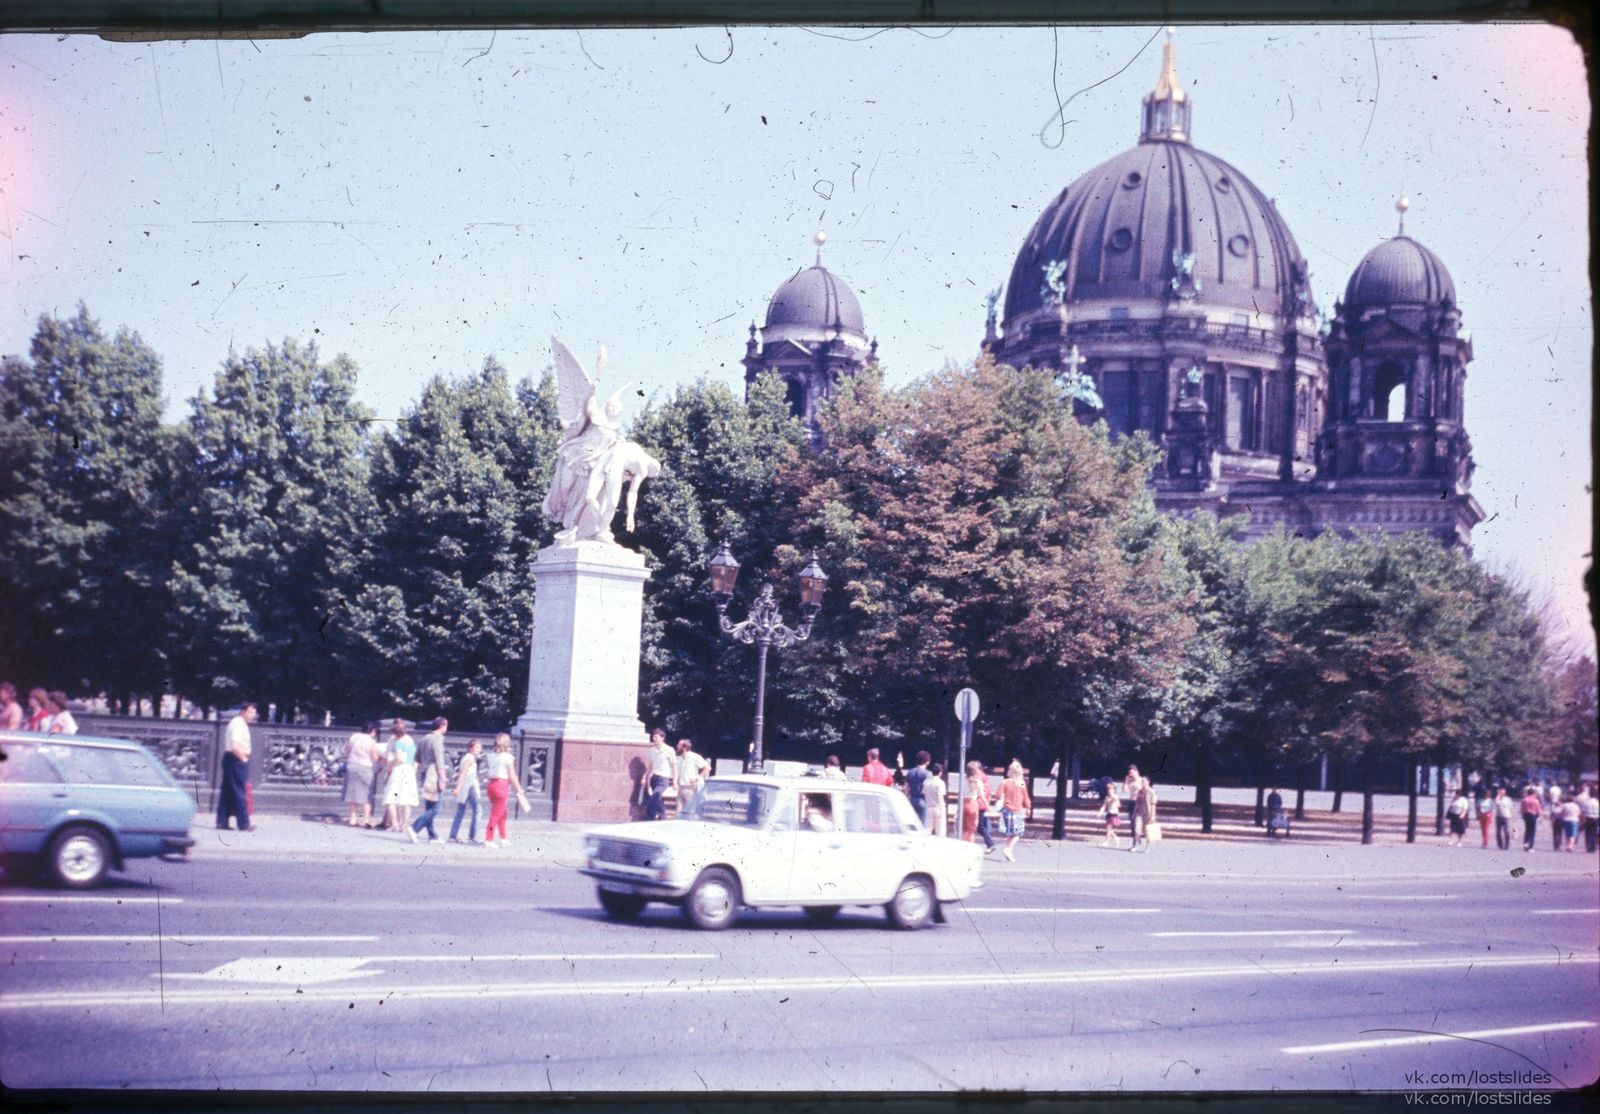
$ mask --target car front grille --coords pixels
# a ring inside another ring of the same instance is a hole
[[[596,862],[637,867],[645,866],[656,852],[660,850],[660,846],[631,840],[606,838],[600,840],[598,851],[593,857]]]

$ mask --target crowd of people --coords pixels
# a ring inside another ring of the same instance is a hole
[[[77,723],[68,707],[68,701],[65,692],[34,688],[28,694],[26,710],[19,702],[15,686],[9,682],[0,682],[0,730],[17,731],[24,730],[37,733],[72,735],[78,732]]]
[[[1571,788],[1547,781],[1540,785],[1531,783],[1525,786],[1519,800],[1507,786],[1473,786],[1470,800],[1466,787],[1457,787],[1446,813],[1450,828],[1450,846],[1463,846],[1471,819],[1477,817],[1483,848],[1489,848],[1489,834],[1492,826],[1497,849],[1506,850],[1512,845],[1514,817],[1521,813],[1524,852],[1537,850],[1539,824],[1547,818],[1553,851],[1576,852],[1581,835],[1586,853],[1596,853],[1600,843],[1600,801],[1591,785],[1582,783],[1575,794]]]
[[[447,800],[454,803],[448,842],[473,844],[489,848],[509,846],[507,830],[509,803],[514,795],[524,811],[531,806],[517,781],[510,735],[501,731],[494,737],[492,750],[486,752],[482,739],[473,738],[453,769],[444,743],[449,721],[439,716],[419,742],[411,737],[406,721],[397,718],[390,723],[387,738],[380,738],[380,724],[373,720],[351,736],[347,746],[343,798],[349,809],[348,826],[402,832],[412,843],[441,841],[436,823]],[[487,812],[482,838],[477,832],[481,813]],[[462,839],[463,820],[468,827]]]

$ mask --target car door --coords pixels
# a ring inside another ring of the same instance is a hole
[[[842,794],[842,847],[835,852],[841,890],[849,893],[851,900],[867,903],[888,901],[907,872],[914,834],[904,828],[887,795],[873,792],[847,792]]]
[[[70,806],[68,788],[55,766],[45,755],[40,743],[7,741],[0,745],[7,759],[0,763],[0,849],[11,854],[38,854],[44,850],[45,841],[58,820]]]
[[[789,871],[789,903],[806,905],[841,904],[849,894],[838,866],[845,845],[840,816],[839,793],[827,789],[809,787],[798,794],[798,828],[794,837],[794,852]]]

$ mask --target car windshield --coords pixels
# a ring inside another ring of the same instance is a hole
[[[709,779],[696,795],[688,811],[683,814],[685,818],[746,828],[757,829],[763,828],[778,799],[778,792],[773,787],[740,782]]]

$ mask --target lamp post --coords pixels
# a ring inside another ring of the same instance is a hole
[[[763,769],[764,703],[768,649],[774,646],[785,647],[809,639],[812,624],[820,609],[827,579],[813,550],[807,565],[796,575],[800,586],[802,621],[796,629],[784,625],[770,582],[764,585],[743,622],[734,623],[726,615],[740,568],[725,540],[709,565],[712,596],[718,613],[720,630],[737,641],[758,646],[758,672],[752,742],[750,748],[749,770],[759,772]]]

